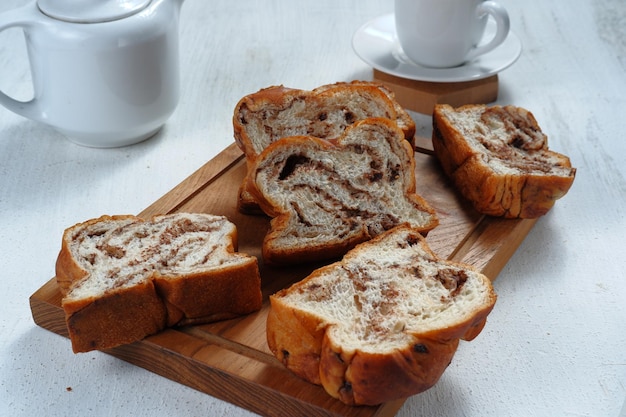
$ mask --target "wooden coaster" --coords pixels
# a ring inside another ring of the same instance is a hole
[[[408,109],[427,115],[432,114],[435,104],[449,104],[456,107],[466,104],[486,104],[496,101],[498,94],[498,74],[490,77],[475,81],[448,83],[426,82],[406,79],[391,75],[374,69],[374,80],[384,84],[393,91],[399,104]]]

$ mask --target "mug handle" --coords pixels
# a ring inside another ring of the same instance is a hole
[[[0,15],[0,32],[13,27],[22,28],[28,38],[28,31],[34,29],[34,24],[37,19],[37,7],[35,3],[30,3],[25,6],[8,11]],[[9,110],[21,116],[34,120],[41,120],[41,111],[39,107],[39,101],[35,97],[28,101],[19,101],[9,96],[0,89],[0,103]],[[32,62],[31,64],[31,73],[32,71]]]
[[[510,23],[509,16],[505,8],[495,1],[485,1],[480,3],[476,10],[477,17],[481,18],[487,15],[493,16],[496,22],[497,29],[495,34],[491,41],[484,45],[471,49],[465,60],[471,60],[479,56],[491,51],[503,43],[507,37],[510,30]]]

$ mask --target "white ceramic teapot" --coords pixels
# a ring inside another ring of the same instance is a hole
[[[94,147],[117,147],[136,143],[156,134],[177,107],[179,95],[178,22],[182,0],[36,0],[28,5],[0,15],[0,31],[14,26],[24,30],[30,64],[34,95],[32,100],[24,102],[13,99],[0,91],[0,104],[19,115],[50,125],[76,143]]]

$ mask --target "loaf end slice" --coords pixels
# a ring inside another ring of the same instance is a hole
[[[520,107],[506,106],[466,105],[456,109],[448,105],[436,105],[433,115],[433,149],[445,172],[451,179],[457,189],[480,213],[507,218],[535,218],[546,214],[553,206],[557,200],[566,194],[574,181],[576,169],[572,167],[569,158],[548,148],[547,136],[543,133],[532,113]]]
[[[286,367],[309,382],[322,385],[330,395],[349,405],[375,405],[423,392],[434,385],[452,360],[460,339],[471,340],[479,334],[496,301],[496,296],[488,278],[470,266],[441,260],[431,251],[421,234],[407,225],[401,225],[353,249],[340,261],[317,270],[303,280],[271,296],[266,328],[269,348]]]
[[[396,122],[403,132],[403,137],[412,144],[415,132],[415,124],[409,115],[395,100],[394,94],[380,83],[361,81],[355,81],[350,83],[343,82],[321,86],[313,90],[303,90],[279,86],[273,86],[265,88],[241,98],[234,109],[233,124],[235,141],[249,159],[254,159],[269,145],[282,137],[308,135],[326,139],[333,139],[339,137],[347,127],[360,120],[373,117],[387,118]]]
[[[263,260],[269,263],[297,263],[339,258],[354,246],[402,223],[408,223],[425,234],[438,224],[436,213],[424,199],[416,193],[415,162],[412,148],[406,141],[397,139],[402,135],[396,124],[386,119],[367,119],[350,126],[334,143],[309,136],[288,137],[273,143],[259,157],[251,169],[251,191],[264,212],[272,217],[270,230],[263,241]]]
[[[256,258],[236,252],[237,238],[236,226],[223,217],[204,214],[178,213],[145,220],[134,216],[104,216],[75,225],[65,231],[56,265],[56,280],[63,295],[62,302],[73,350],[79,352],[108,348],[137,341],[171,326],[218,320],[251,313],[261,308],[260,277]]]

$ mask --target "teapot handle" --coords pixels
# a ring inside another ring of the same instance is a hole
[[[7,29],[15,27],[22,28],[28,39],[28,32],[34,30],[39,12],[35,3],[33,2],[25,6],[8,11],[0,14],[0,32]],[[35,120],[41,120],[42,111],[40,110],[39,101],[36,97],[28,101],[19,101],[9,96],[0,89],[0,104],[17,114],[24,117]]]
[[[497,47],[505,41],[510,30],[510,22],[507,10],[500,4],[494,1],[485,1],[480,3],[476,11],[478,17],[482,17],[490,14],[495,20],[496,24],[496,32],[491,41],[484,45],[472,49],[466,57],[467,62],[475,58],[491,51]]]

